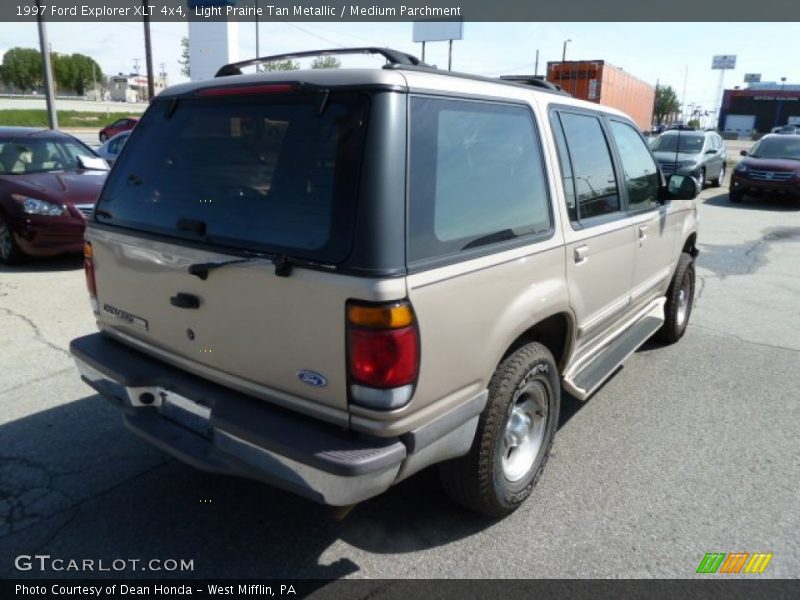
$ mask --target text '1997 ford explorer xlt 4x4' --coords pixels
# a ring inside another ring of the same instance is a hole
[[[429,465],[439,463],[444,487],[460,503],[490,516],[512,512],[530,493],[547,460],[557,426],[562,388],[581,400],[592,394],[635,349],[654,334],[673,343],[685,332],[693,302],[697,183],[677,174],[665,181],[633,121],[616,110],[574,99],[554,89],[436,70],[394,50],[370,48],[332,51],[381,53],[385,67],[236,74],[260,61],[301,56],[283,55],[224,66],[216,79],[175,86],[161,93],[147,109],[109,176],[86,232],[85,271],[100,332],[73,340],[71,347],[83,380],[121,409],[128,429],[196,468],[259,479],[330,505],[347,506],[376,495]]]

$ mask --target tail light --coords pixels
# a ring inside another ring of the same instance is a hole
[[[387,304],[351,302],[347,306],[348,346],[348,358],[351,400],[355,403],[369,408],[392,409],[404,406],[410,399],[418,376],[420,356],[419,331],[411,305],[407,302],[398,302]]]
[[[87,285],[90,296],[90,301],[96,314],[98,312],[97,295],[97,290],[93,257],[93,249],[91,243],[87,241],[84,244],[83,252],[84,258],[84,267]]]

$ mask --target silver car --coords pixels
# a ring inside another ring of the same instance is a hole
[[[709,181],[714,187],[719,187],[724,180],[726,171],[726,152],[724,142],[716,132],[708,131],[699,131],[671,130],[663,133],[653,141],[650,147],[663,173],[667,176],[676,173],[683,175],[690,175],[699,181],[701,188]]]
[[[119,133],[108,140],[97,150],[97,154],[111,165],[115,162],[119,154],[122,150],[131,134],[130,130]]]

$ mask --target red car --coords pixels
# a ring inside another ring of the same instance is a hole
[[[0,263],[13,264],[28,255],[48,256],[66,253],[81,253],[86,219],[91,214],[107,175],[108,167],[89,147],[73,137],[62,132],[30,128],[0,127]]]
[[[121,132],[133,129],[140,119],[137,117],[130,116],[128,117],[119,119],[116,121],[100,130],[99,135],[99,139],[101,143],[105,143],[107,140]]]
[[[800,200],[800,135],[791,135],[769,134],[760,139],[753,147],[749,153],[743,150],[741,154],[745,157],[737,165],[731,177],[729,199],[733,202],[741,202],[745,195],[760,196],[773,194],[792,197]]]

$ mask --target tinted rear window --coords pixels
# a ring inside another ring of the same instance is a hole
[[[332,93],[324,103],[323,94],[290,94],[231,96],[179,100],[171,114],[171,100],[156,102],[136,128],[112,172],[98,205],[97,221],[159,234],[240,248],[282,253],[325,262],[338,262],[346,258],[351,244],[358,175],[368,102],[368,97],[352,93]],[[186,227],[186,223],[203,223],[204,227]]]

